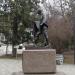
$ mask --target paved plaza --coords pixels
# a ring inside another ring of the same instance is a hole
[[[15,72],[23,71],[22,70],[21,60],[13,59],[0,59],[0,75],[11,75]]]
[[[22,60],[20,59],[15,58],[13,59],[4,58],[0,58],[0,75],[13,75],[14,73],[18,73],[22,72]],[[72,64],[68,65],[70,64],[66,64],[62,65],[57,65],[57,72],[64,72],[65,74],[66,75],[75,75],[75,65],[70,65]],[[7,48],[4,46],[2,47],[0,47],[0,56],[7,54],[6,53],[5,49]],[[9,46],[8,53],[9,54],[11,54],[11,46]],[[18,53],[22,53],[23,50],[18,50]]]
[[[15,73],[19,72],[22,72],[22,60],[20,59],[0,59],[0,75],[13,75],[13,73],[17,72]],[[66,73],[64,74],[67,75],[75,75],[75,65],[68,65],[64,64],[66,65],[57,65],[57,71],[62,72]]]

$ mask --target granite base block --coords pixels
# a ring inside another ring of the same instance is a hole
[[[40,49],[36,49],[34,50],[27,50],[23,52],[23,57],[22,62],[23,72],[26,73],[51,73],[49,72],[54,73],[56,72],[56,53],[55,49],[44,49],[38,50]]]

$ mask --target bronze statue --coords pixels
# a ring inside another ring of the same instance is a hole
[[[42,46],[48,46],[49,45],[48,40],[48,31],[47,18],[42,12],[42,10],[38,10],[35,20],[36,20],[34,23],[34,30],[33,28],[34,34],[34,43],[36,44],[42,44]],[[41,39],[40,40],[40,38],[41,38]],[[42,42],[41,41],[42,39]],[[40,42],[41,42],[41,43],[40,43]]]

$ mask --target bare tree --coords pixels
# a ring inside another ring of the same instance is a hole
[[[73,27],[73,31],[74,39],[73,38],[74,44],[74,65],[75,63],[75,0],[70,0],[70,5],[72,14],[71,15],[71,19]]]
[[[48,11],[50,17],[49,22],[49,39],[51,40],[55,43],[54,47],[56,45],[57,46],[58,45],[58,48],[60,43],[61,46],[60,47],[63,48],[62,45],[63,45],[63,41],[66,41],[70,43],[70,41],[73,35],[73,29],[72,31],[73,25],[71,25],[71,18],[70,18],[72,10],[71,11],[70,1],[66,0],[53,0],[53,6],[50,2],[50,0],[46,0],[48,1],[44,0],[43,3],[45,10]],[[54,40],[58,40],[57,41],[53,41]],[[57,45],[57,43],[58,41],[59,43]]]

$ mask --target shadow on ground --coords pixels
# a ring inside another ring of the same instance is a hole
[[[11,75],[66,75],[62,72],[58,72],[55,74],[25,74],[21,71],[19,72],[15,72]]]

